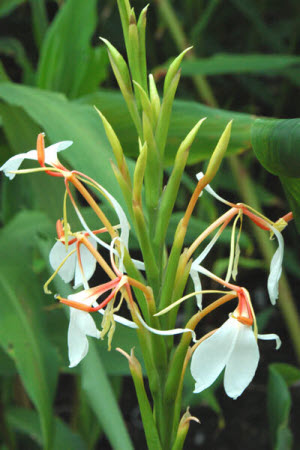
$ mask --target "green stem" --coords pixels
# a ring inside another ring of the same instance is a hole
[[[300,318],[292,294],[285,272],[283,270],[280,282],[280,295],[278,301],[279,306],[281,310],[286,323],[298,362],[300,362]],[[232,172],[234,175],[244,202],[250,205],[258,211],[261,211],[261,205],[255,191],[252,181],[243,166],[238,157],[233,156],[228,160],[231,166]],[[261,253],[267,264],[271,260],[275,250],[273,242],[269,240],[264,231],[251,222],[254,234]]]

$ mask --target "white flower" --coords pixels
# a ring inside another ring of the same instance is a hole
[[[224,384],[225,392],[230,397],[235,399],[242,394],[242,393],[252,380],[255,374],[259,359],[259,351],[257,341],[251,326],[243,324],[233,317],[230,317],[216,332],[201,343],[194,352],[191,362],[191,372],[196,382],[194,393],[199,393],[206,389],[215,381],[225,367]],[[277,349],[280,345],[280,339],[274,334],[257,336],[261,339],[276,339]]]
[[[272,258],[270,266],[270,273],[268,279],[268,291],[271,302],[274,306],[278,297],[278,286],[279,280],[281,276],[282,270],[282,266],[284,250],[284,241],[281,232],[278,231],[276,227],[270,226],[270,230],[271,229],[275,235],[278,241],[278,247]]]
[[[89,250],[82,243],[77,251],[71,254],[59,270],[58,273],[64,282],[68,283],[74,278],[74,289],[84,284],[84,278],[87,282],[91,278],[96,268],[96,260]],[[68,251],[66,251],[65,244],[60,241],[56,242],[50,251],[49,258],[52,268],[56,271],[68,254],[69,254],[77,247],[77,239],[76,241],[68,245]],[[97,247],[97,242],[89,237],[87,238],[96,250]],[[78,260],[79,256],[81,260],[84,276],[83,278]]]
[[[69,367],[74,367],[86,356],[89,346],[87,336],[94,337],[98,339],[100,338],[100,332],[97,328],[93,319],[88,312],[70,307],[70,320],[68,332],[68,352],[70,364]],[[69,294],[68,299],[82,304],[83,303],[88,306],[92,306],[95,301],[95,295],[92,295],[86,299],[86,291],[82,291],[76,294],[70,295]],[[99,295],[97,292],[96,297]]]
[[[7,161],[0,167],[0,171],[3,171],[6,176],[11,180],[15,177],[15,173],[10,173],[17,171],[22,163],[24,159],[34,160],[38,161],[38,154],[37,150],[31,150],[26,153],[17,154],[12,157]],[[67,148],[74,143],[71,141],[63,141],[52,145],[44,149],[45,154],[45,158],[44,162],[49,165],[53,167],[59,163],[57,159],[57,153]]]

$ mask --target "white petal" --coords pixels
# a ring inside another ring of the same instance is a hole
[[[73,144],[73,141],[63,141],[56,143],[46,148],[45,149],[45,163],[51,165],[56,162],[57,158],[57,153],[69,147]]]
[[[236,321],[239,329],[237,338],[233,349],[226,365],[224,380],[224,387],[228,396],[235,399],[242,394],[242,393],[252,380],[255,374],[258,365],[259,357],[259,349],[251,326],[240,323],[235,319],[231,319]]]
[[[76,247],[76,242],[68,246],[68,252],[66,252],[65,246],[61,241],[57,241],[52,248],[49,255],[50,264],[55,271],[62,262],[67,255]],[[76,260],[76,251],[68,258],[64,264],[60,269],[58,273],[63,280],[67,283],[71,281],[74,277]]]
[[[96,259],[92,254],[84,245],[80,245],[80,254],[82,265],[83,270],[85,278],[87,281],[91,278],[95,271],[96,267]],[[80,268],[78,263],[78,259],[76,257],[76,265],[75,274],[74,289],[84,284],[83,279]],[[97,242],[89,237],[88,239],[95,249],[97,248]]]
[[[194,286],[194,288],[195,292],[199,292],[202,291],[202,287],[201,280],[199,274],[195,269],[191,268],[190,271],[190,275],[192,279]],[[197,305],[200,310],[202,310],[202,293],[200,294],[196,294]]]
[[[282,270],[282,265],[284,250],[284,241],[281,233],[274,227],[270,226],[271,229],[275,235],[278,241],[278,248],[274,254],[270,266],[270,273],[268,279],[268,291],[271,302],[274,306],[278,297],[278,286],[279,280],[281,276]]]
[[[137,329],[138,327],[138,325],[136,323],[116,314],[113,314],[113,319],[114,317],[115,322],[117,322],[121,324],[130,328]],[[100,314],[104,315],[105,311],[105,309],[102,309],[98,311]]]
[[[258,334],[258,338],[261,340],[275,340],[276,342],[276,350],[278,350],[280,348],[281,344],[281,340],[278,335],[274,334]]]
[[[186,333],[187,332],[192,334],[193,340],[195,343],[196,341],[196,335],[194,331],[190,329],[186,328],[179,328],[168,330],[160,330],[150,327],[143,319],[140,315],[140,314],[136,312],[136,314],[139,320],[146,329],[155,334],[160,335],[169,336]]]
[[[196,382],[194,393],[199,393],[211,385],[216,379],[222,371],[225,366],[233,348],[238,333],[238,329],[235,325],[236,320],[231,318],[230,318],[211,336],[202,342],[197,348],[192,356],[191,365],[191,373]]]
[[[70,363],[69,367],[73,367],[77,365],[86,355],[88,350],[88,342],[87,335],[93,337],[100,338],[100,333],[95,324],[91,316],[86,312],[70,308],[70,322],[68,332],[68,350]]]
[[[229,202],[220,196],[213,190],[209,184],[204,187],[204,188],[208,193],[221,202],[226,204],[227,206],[229,203]],[[196,174],[196,179],[197,177],[198,181],[204,176],[203,172],[200,172]]]
[[[0,171],[3,171],[6,176],[11,180],[15,177],[16,174],[10,173],[9,172],[18,170],[24,159],[37,160],[37,151],[35,150],[30,150],[29,152],[16,155],[12,157],[1,166]]]

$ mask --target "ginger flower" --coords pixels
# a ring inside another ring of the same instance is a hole
[[[194,393],[200,393],[214,383],[225,367],[224,380],[224,386],[226,394],[230,397],[234,399],[240,396],[250,383],[255,375],[259,360],[259,350],[257,342],[257,338],[266,340],[275,339],[277,350],[280,346],[280,339],[276,334],[256,335],[256,330],[253,331],[252,327],[254,318],[250,301],[249,295],[245,289],[241,289],[239,293],[239,304],[237,308],[225,323],[211,335],[202,341],[194,351],[191,362],[191,373],[196,382]]]
[[[74,143],[71,141],[62,141],[54,144],[44,149],[44,133],[39,133],[37,140],[37,149],[31,150],[25,153],[15,155],[8,160],[0,167],[0,171],[3,171],[6,176],[11,180],[15,177],[15,173],[19,168],[23,161],[26,159],[38,161],[41,166],[45,168],[45,164],[49,165],[53,167],[61,170],[65,170],[59,161],[57,157],[57,153],[66,149]],[[53,175],[58,173],[50,173]]]

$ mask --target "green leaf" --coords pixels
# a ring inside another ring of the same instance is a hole
[[[300,63],[300,57],[296,56],[275,54],[274,55],[266,54],[228,54],[215,54],[214,56],[207,58],[200,58],[193,60],[182,62],[182,76],[207,75],[214,75],[235,74],[248,73],[252,74],[261,73],[265,75],[273,75],[279,71],[286,68]]]
[[[34,411],[22,408],[9,408],[6,414],[6,418],[11,427],[21,432],[30,436],[35,441],[42,446],[43,442],[42,435],[40,427],[38,414]],[[54,440],[52,450],[61,450],[63,445],[64,450],[85,450],[87,447],[80,436],[72,431],[61,419],[55,417],[54,424]]]
[[[291,397],[286,382],[274,365],[270,365],[269,370],[268,391],[267,404],[269,423],[272,446],[272,448],[280,450],[287,450],[291,449],[292,439],[291,431],[289,430],[288,423],[291,406]]]
[[[85,390],[91,406],[99,421],[111,445],[114,450],[133,450],[133,446],[124,423],[112,389],[104,369],[103,364],[96,349],[97,343],[90,339],[89,346],[89,352],[81,364],[83,389]]]
[[[288,387],[289,387],[296,383],[300,381],[300,369],[293,366],[289,364],[283,363],[275,363],[271,365],[281,376],[284,380]]]
[[[284,120],[268,119],[257,119],[254,123],[251,130],[251,135],[254,152],[262,165],[271,173],[279,176],[292,209],[299,229],[300,229],[300,119],[288,119]]]
[[[250,136],[250,128],[256,117],[250,115],[208,107],[199,103],[189,101],[175,100],[174,103],[164,163],[166,167],[172,165],[174,161],[176,153],[182,141],[186,136],[193,125],[197,123],[200,118],[207,117],[207,120],[203,123],[190,151],[188,164],[194,164],[209,158],[217,143],[219,138],[228,122],[232,119],[234,120],[231,138],[227,154],[228,155],[243,151],[251,147]],[[136,158],[139,154],[136,133],[135,129],[130,118],[124,101],[119,93],[111,91],[99,91],[76,101],[82,102],[94,105],[102,112],[111,124],[119,138],[127,156]]]
[[[51,143],[70,139],[75,143],[61,155],[70,165],[80,171],[84,172],[98,181],[124,206],[121,192],[119,187],[115,180],[110,163],[112,156],[112,152],[110,148],[100,118],[92,106],[74,103],[67,100],[63,95],[28,87],[18,85],[11,83],[2,83],[0,86],[0,98],[10,105],[22,107],[31,119],[38,124],[46,133],[47,137]],[[24,147],[23,151],[29,150]]]
[[[43,296],[41,292],[40,280],[34,276],[31,269],[34,238],[38,232],[48,229],[48,222],[42,214],[25,212],[20,214],[1,231],[0,238],[0,245],[2,256],[0,260],[0,297],[5,300],[0,303],[0,341],[2,346],[14,361],[26,390],[39,413],[44,442],[44,448],[50,448],[53,435],[53,419],[52,402],[57,380],[58,366],[57,354],[48,339],[44,327]]]
[[[38,87],[61,92],[72,98],[76,97],[79,89],[87,72],[90,68],[89,64],[91,56],[91,51],[90,40],[95,30],[97,17],[96,0],[85,1],[79,0],[68,0],[60,9],[48,30],[42,47],[38,70],[37,83]]]
[[[23,72],[23,81],[25,84],[29,84],[33,83],[35,75],[31,64],[20,41],[14,38],[9,37],[0,38],[0,54],[4,54],[14,59],[16,63],[20,66]]]
[[[16,7],[25,2],[25,0],[1,0],[0,9],[0,17],[3,16],[7,15],[13,11]]]

